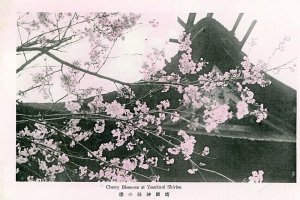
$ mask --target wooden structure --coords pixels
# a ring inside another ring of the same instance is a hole
[[[215,136],[225,137],[242,138],[253,140],[272,141],[296,142],[296,90],[293,89],[277,80],[268,74],[265,76],[271,81],[271,85],[264,88],[257,86],[248,86],[255,94],[255,98],[259,103],[263,103],[268,110],[269,114],[267,119],[260,124],[255,123],[253,119],[249,121],[249,119],[237,121],[233,124],[220,125],[219,129],[220,131],[215,133]],[[207,16],[195,24],[194,23],[196,15],[195,13],[190,13],[186,23],[178,17],[177,19],[179,24],[183,27],[187,33],[191,33],[192,37],[193,59],[197,62],[201,57],[210,62],[211,67],[207,70],[211,70],[213,66],[222,72],[228,71],[239,65],[242,59],[246,54],[240,50],[247,40],[257,21],[253,21],[242,40],[243,41],[238,41],[234,34],[242,18],[243,13],[239,14],[235,22],[231,31],[229,31],[222,25],[214,19],[212,13],[208,13]],[[176,68],[171,62],[166,67],[168,72],[172,72]],[[236,102],[239,97],[230,97]],[[175,56],[172,61],[176,61],[180,58]],[[170,39],[171,42],[179,42],[175,39]],[[204,132],[203,134],[208,134]]]

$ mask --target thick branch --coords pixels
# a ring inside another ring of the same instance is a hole
[[[41,52],[39,53],[30,59],[19,67],[16,71],[16,73],[19,73],[21,71],[28,65],[39,57],[45,53]]]

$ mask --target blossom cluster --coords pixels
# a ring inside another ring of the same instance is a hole
[[[193,136],[188,135],[185,131],[181,130],[177,133],[177,134],[183,138],[183,141],[180,142],[180,145],[176,145],[175,147],[169,148],[168,147],[168,151],[170,154],[177,155],[181,152],[183,154],[184,158],[184,160],[186,160],[190,159],[192,154],[193,154],[194,148],[194,146],[196,142],[195,137]]]
[[[57,164],[50,164],[54,162],[54,158],[53,160],[49,160],[45,159],[45,161],[38,159],[39,169],[45,173],[45,180],[50,181],[54,181],[56,177],[56,175],[65,171],[64,164],[65,164],[70,161],[69,160],[68,156],[64,155],[66,154],[62,154],[58,156],[57,160]]]
[[[271,82],[268,80],[266,80],[264,71],[265,71],[267,67],[265,62],[264,64],[264,62],[260,60],[256,65],[251,64],[251,63],[248,57],[244,57],[242,62],[241,62],[243,78],[243,84],[258,84],[262,87],[264,87],[268,85],[270,85]]]
[[[124,86],[118,91],[123,98],[127,99],[131,99],[135,97],[135,93],[134,92],[130,87],[125,85],[126,86]]]
[[[263,179],[264,171],[260,170],[258,172],[256,171],[252,171],[252,176],[249,177],[248,180],[249,178],[249,183],[262,183]]]
[[[57,175],[65,171],[65,165],[69,162],[69,158],[66,154],[61,152],[59,146],[61,143],[48,138],[50,135],[54,135],[56,134],[54,130],[48,131],[45,125],[41,123],[35,123],[36,129],[31,132],[27,127],[23,130],[18,133],[18,137],[25,138],[32,138],[31,147],[22,147],[19,142],[17,145],[17,156],[16,160],[17,164],[24,164],[28,162],[37,161],[38,167],[44,174],[44,178],[34,178],[34,176],[28,176],[27,179],[29,181],[54,181]]]
[[[190,40],[191,34],[187,34],[184,32],[179,38],[179,51],[183,52],[179,61],[179,69],[182,74],[195,74],[200,71],[202,70],[202,69],[207,63],[203,61],[203,58],[200,62],[196,63],[193,61],[191,53],[192,53],[192,50],[191,45],[192,41]]]
[[[65,104],[65,108],[69,111],[73,113],[76,113],[80,110],[81,106],[78,102],[68,101],[70,102],[66,102]]]
[[[106,106],[106,110],[107,114],[114,118],[122,118],[126,113],[127,112],[123,105],[122,105],[115,100],[111,103],[107,103]]]
[[[201,89],[204,91],[209,92],[219,87],[226,87],[228,84],[228,80],[229,80],[236,75],[236,71],[234,70],[229,71],[231,72],[226,72],[223,74],[222,74],[216,70],[213,69],[212,71],[208,73],[203,75],[199,75],[198,80],[201,86]]]
[[[267,109],[263,107],[263,104],[260,104],[259,108],[255,110],[252,112],[250,113],[254,115],[255,115],[257,119],[256,120],[257,123],[259,123],[263,120],[267,118]]]
[[[198,109],[198,108],[202,107],[204,99],[203,97],[202,99],[202,95],[199,90],[198,86],[190,85],[184,88],[183,101],[183,105],[187,106],[191,105],[194,109]]]
[[[165,73],[166,72],[162,69],[165,65],[165,58],[164,51],[153,48],[151,52],[146,55],[146,58],[142,66],[142,68],[141,72],[143,75],[144,76],[143,79],[147,81],[147,80],[151,80],[153,77],[159,73],[164,75]]]
[[[263,120],[267,118],[268,114],[268,112],[266,108],[264,108],[263,104],[258,104],[254,98],[254,93],[247,87],[243,88],[241,84],[237,82],[238,90],[240,92],[240,96],[242,100],[242,101],[237,104],[237,118],[239,119],[243,118],[247,114],[255,116],[257,118],[256,122],[259,123]],[[257,108],[255,108],[250,112],[248,107],[249,104],[254,106]]]
[[[230,110],[229,112],[230,107],[228,105],[224,104],[216,104],[218,103],[211,105],[211,107],[205,110],[204,113],[204,121],[206,125],[205,127],[207,132],[210,132],[218,126],[218,124],[220,124],[226,122],[227,120],[232,118],[233,114]]]
[[[129,171],[123,169],[111,167],[109,167],[101,169],[97,172],[94,171],[87,168],[87,166],[79,166],[80,174],[81,179],[87,178],[88,180],[105,181],[123,182],[135,182],[136,180],[133,176],[133,175],[129,173]]]
[[[89,139],[89,137],[94,133],[91,131],[82,131],[80,125],[79,127],[80,119],[71,119],[68,123],[66,127],[65,134],[66,135],[73,139],[72,140],[70,144],[71,147],[74,147],[76,143],[74,142],[85,141]]]
[[[245,115],[249,114],[248,104],[244,101],[241,101],[237,103],[236,108],[237,106],[237,111],[236,115],[237,119],[242,119]]]
[[[105,104],[103,102],[103,97],[102,95],[98,95],[94,97],[92,101],[88,103],[88,106],[91,112],[94,113],[98,113],[105,108]]]
[[[23,147],[25,148],[21,148],[19,142],[17,145],[17,155],[16,162],[20,164],[25,163],[28,161],[28,157],[34,155],[38,152],[37,146],[33,143],[31,143],[31,147],[29,148]]]

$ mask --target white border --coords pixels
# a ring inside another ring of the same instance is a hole
[[[229,12],[236,13],[243,12],[250,13],[265,12],[266,14],[270,12],[276,12],[284,17],[284,12],[298,12],[297,10],[300,6],[299,1],[295,0],[265,1],[196,1],[158,0],[111,0],[107,1],[99,0],[50,0],[46,1],[36,0],[21,0],[17,1],[1,0],[0,13],[1,13],[0,26],[0,56],[0,95],[1,99],[0,118],[1,135],[0,146],[0,199],[10,200],[19,199],[25,200],[68,199],[76,200],[79,199],[126,199],[124,198],[119,198],[117,192],[105,189],[106,184],[94,183],[17,183],[15,180],[15,90],[16,86],[15,63],[15,43],[16,39],[15,32],[15,13],[18,11],[47,11],[51,12],[56,11],[114,11],[154,12],[216,12]],[[267,184],[253,185],[249,184],[213,183],[179,183],[184,189],[171,192],[171,197],[167,198],[160,197],[155,199],[205,199],[209,200],[220,199],[241,199],[245,200],[250,199],[267,199],[278,200],[287,199],[289,200],[300,199],[300,190],[299,184]],[[134,197],[130,199],[153,199],[153,197],[148,198],[144,197],[142,198]],[[299,173],[299,164],[297,163],[297,172]],[[297,155],[299,155],[299,148],[297,148]],[[295,86],[298,90],[300,84]],[[299,101],[297,113],[299,113]],[[299,181],[299,174],[296,179]]]

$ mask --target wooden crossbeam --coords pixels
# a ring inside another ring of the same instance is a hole
[[[177,17],[177,20],[180,25],[185,29],[186,28],[186,24],[185,23],[181,18]]]
[[[252,31],[254,27],[257,22],[257,20],[254,20],[251,24],[243,39],[240,44],[240,48],[242,48],[247,40]]]
[[[193,26],[196,15],[196,13],[190,13],[188,17],[188,19],[186,25],[186,30],[188,30]]]
[[[179,43],[178,39],[171,39],[173,38],[169,39],[169,42],[175,43]]]
[[[213,17],[213,13],[207,13],[207,17],[206,15],[207,18],[212,18]]]
[[[231,31],[233,34],[235,32],[244,14],[245,13],[240,13],[238,16],[236,21]]]
[[[254,128],[250,126],[230,125],[223,125],[223,124],[218,126],[218,127],[214,132],[208,133],[207,132],[204,128],[198,127],[197,130],[187,130],[185,131],[189,134],[196,135],[204,135],[208,136],[225,138],[236,139],[242,139],[254,141],[280,142],[295,143],[296,143],[296,138],[295,134],[291,133],[288,133],[284,135],[281,134],[276,131],[265,131],[254,129]],[[175,125],[170,126],[162,125],[162,126],[164,130],[173,131],[180,131],[182,128]]]

